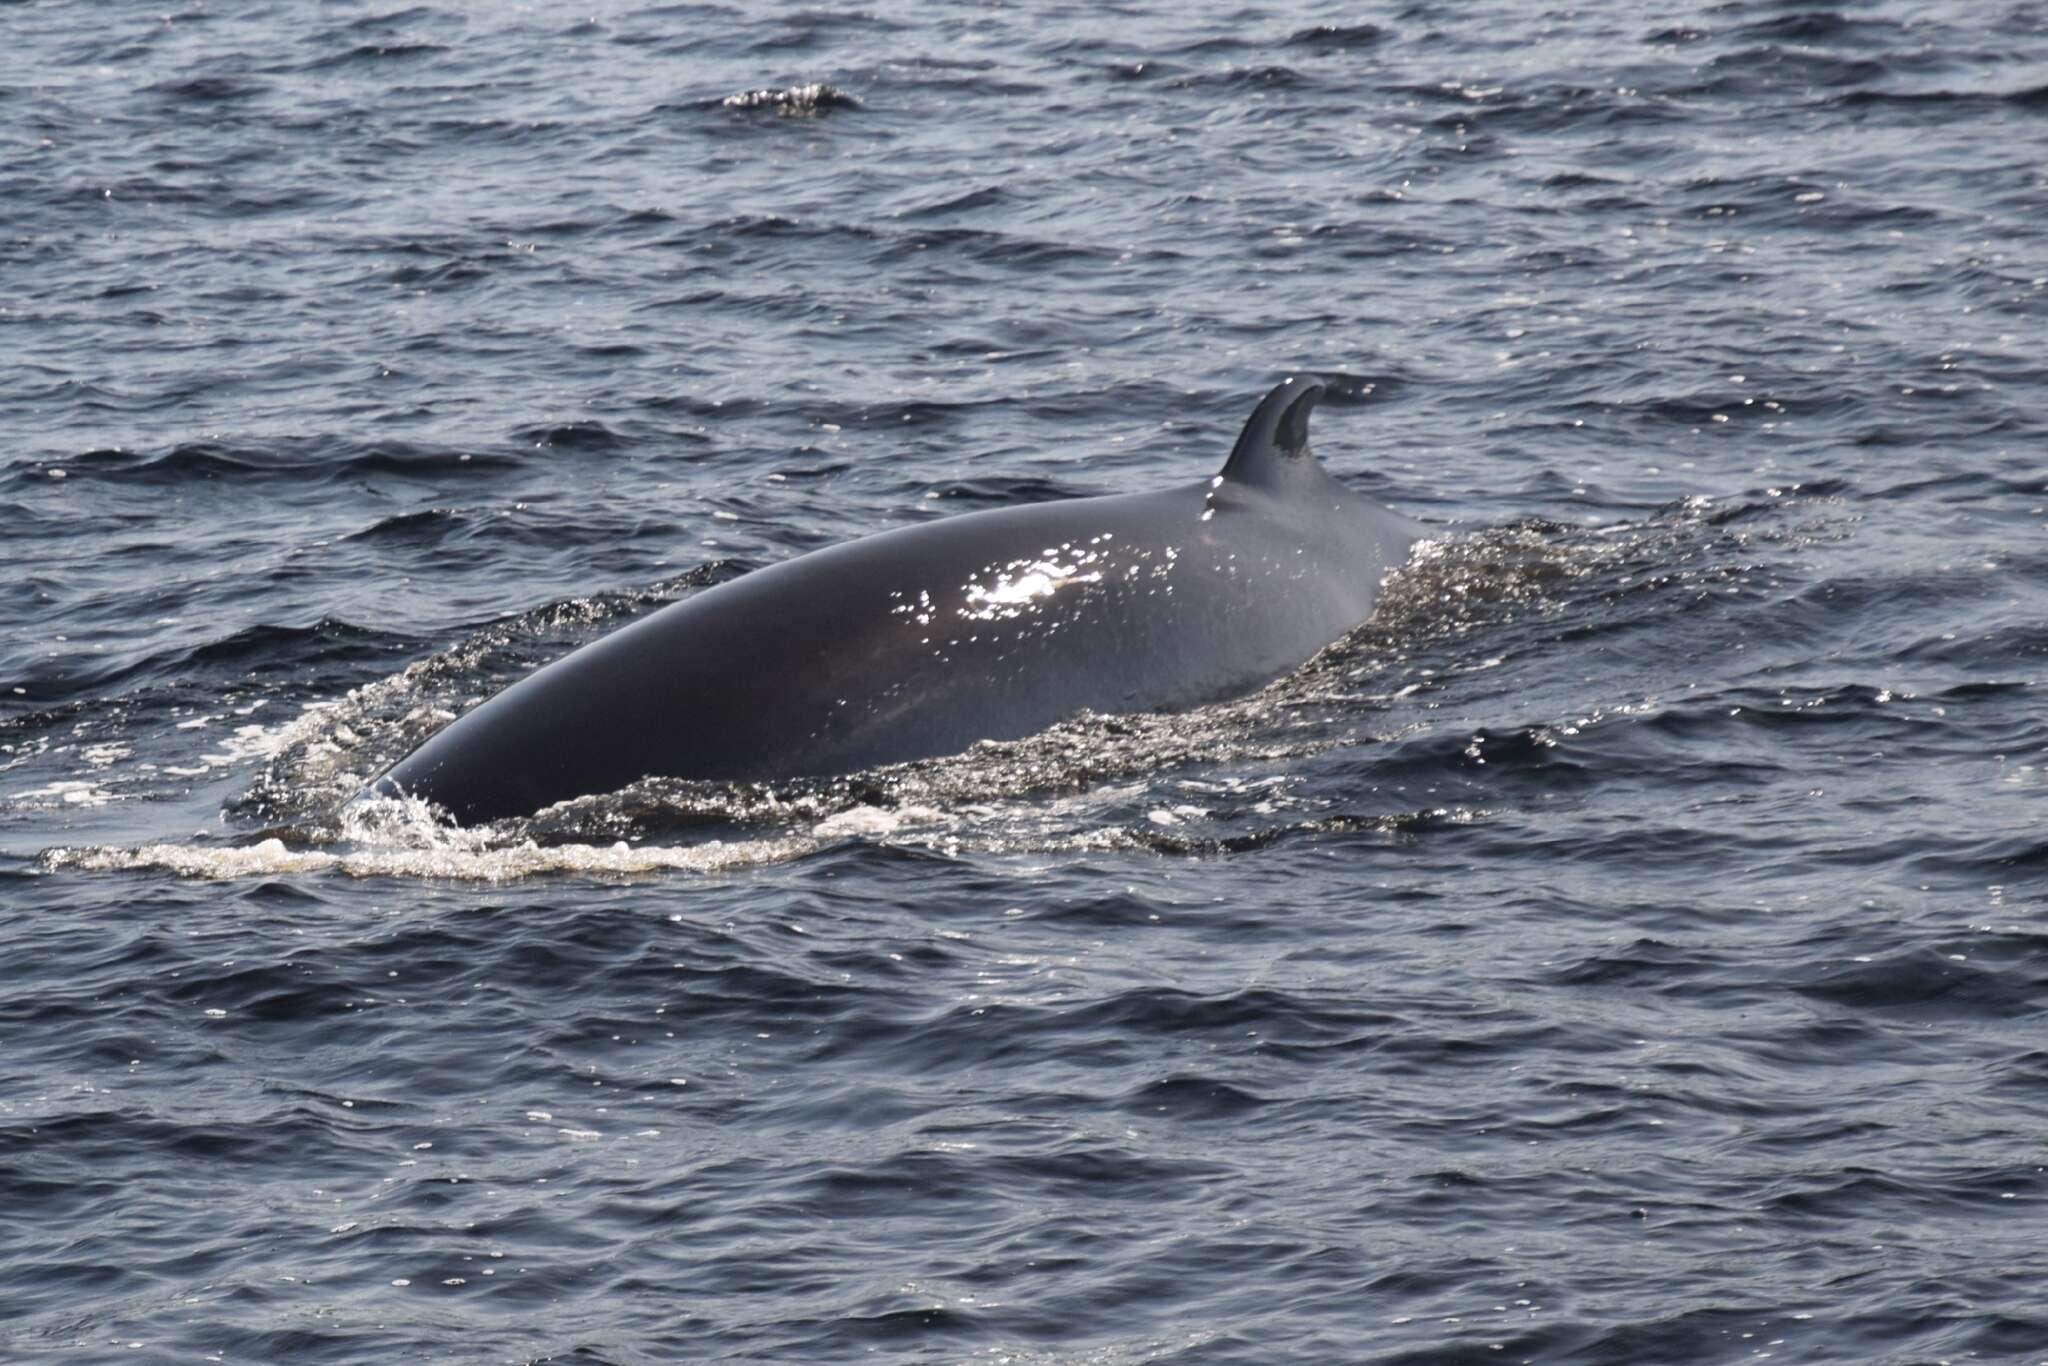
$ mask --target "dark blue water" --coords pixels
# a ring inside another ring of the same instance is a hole
[[[1845,1362],[2048,1360],[2048,360],[2048,9],[2037,3],[1588,7],[907,6],[810,10],[595,2],[585,6],[35,3],[0,6],[0,953],[0,1359],[203,1361]],[[767,792],[650,784],[479,833],[341,811],[358,783],[496,686],[664,601],[832,541],[981,507],[1177,484],[1212,472],[1263,389],[1299,369],[1341,379],[1316,428],[1325,464],[1435,533],[1353,638],[1260,696],[1178,717],[1095,718],[967,759]]]

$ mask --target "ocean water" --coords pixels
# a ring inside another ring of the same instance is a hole
[[[0,5],[0,956],[0,1359],[12,1361],[2048,1362],[2048,8],[2038,3],[1366,6],[509,4],[55,2]],[[1259,394],[1300,370],[1331,377],[1317,449],[1336,474],[1432,528],[1369,624],[1262,694],[1179,716],[1082,717],[1032,741],[838,782],[726,791],[654,782],[478,832],[343,804],[363,780],[496,687],[668,600],[830,542],[982,507],[1178,484],[1213,472]]]

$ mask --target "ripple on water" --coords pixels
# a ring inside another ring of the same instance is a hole
[[[1547,6],[1267,18],[1215,7],[756,13],[694,3],[549,9],[157,10],[11,6],[13,153],[0,161],[14,383],[0,388],[0,1040],[0,1357],[180,1359],[1354,1360],[1806,1361],[2021,1359],[2040,1345],[2042,773],[2043,427],[2040,17],[2025,7],[1732,6],[1677,19]],[[731,789],[654,781],[476,832],[400,804],[348,804],[367,778],[498,686],[666,601],[807,549],[966,508],[1158,486],[1212,471],[1260,389],[1302,368],[1346,377],[1318,453],[1342,478],[1433,526],[1370,624],[1257,696],[1173,716],[1081,717],[1033,739],[834,782]]]

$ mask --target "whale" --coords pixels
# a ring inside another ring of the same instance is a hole
[[[530,815],[566,800],[616,791],[648,777],[733,783],[830,778],[967,751],[978,742],[1020,740],[1080,714],[1183,710],[1247,694],[1298,667],[1371,617],[1385,581],[1427,529],[1335,479],[1310,452],[1309,419],[1325,383],[1305,374],[1281,381],[1257,404],[1218,474],[1172,488],[1040,502],[954,515],[814,550],[679,599],[538,669],[451,722],[371,782],[361,796],[421,798],[465,826]]]

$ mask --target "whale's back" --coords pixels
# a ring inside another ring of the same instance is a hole
[[[378,789],[428,797],[466,822],[527,813],[569,797],[614,790],[647,775],[729,782],[831,776],[964,750],[980,739],[1021,739],[1076,713],[1178,709],[1243,693],[1298,665],[1369,616],[1384,574],[1404,560],[1420,528],[1332,481],[1305,452],[1306,410],[1315,393],[1282,385],[1247,425],[1300,431],[1300,448],[1269,469],[1232,455],[1245,474],[1153,493],[1052,502],[962,515],[836,545],[736,579],[669,606],[538,671],[451,724],[379,780]]]

